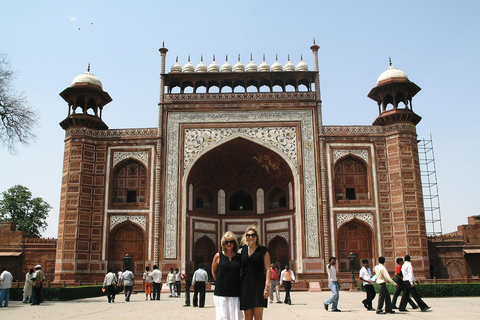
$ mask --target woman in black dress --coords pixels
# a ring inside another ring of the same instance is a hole
[[[270,280],[270,256],[267,248],[260,245],[257,226],[249,226],[242,240],[241,264],[242,264],[241,286],[240,305],[240,309],[244,311],[246,320],[262,320],[263,316],[263,309],[267,307],[267,300],[269,296]]]
[[[212,264],[212,274],[215,280],[214,300],[216,311],[216,320],[243,320],[243,315],[240,309],[240,302],[239,298],[240,290],[240,278],[241,256],[237,253],[239,246],[237,238],[231,231],[227,231],[222,237],[221,241],[222,251],[217,253],[214,257]]]

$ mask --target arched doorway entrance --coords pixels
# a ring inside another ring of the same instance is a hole
[[[185,224],[187,239],[200,239],[186,243],[186,258],[187,272],[192,272],[194,266],[198,265],[199,261],[210,264],[214,254],[220,247],[221,236],[227,231],[232,231],[239,237],[243,234],[247,226],[254,224],[261,230],[266,230],[262,235],[262,242],[280,232],[288,234],[283,238],[290,239],[295,239],[294,231],[295,195],[295,182],[292,169],[285,159],[278,153],[261,144],[245,138],[238,137],[220,144],[199,157],[193,164],[184,181],[185,201],[187,205],[185,209]],[[274,244],[279,256],[278,262],[287,263],[293,253],[293,244],[283,241]],[[201,252],[207,250],[205,242],[199,242],[204,235],[210,240],[204,240],[213,243],[213,250],[211,256],[202,258]]]
[[[276,266],[281,270],[283,270],[283,268],[287,263],[288,265],[290,260],[289,257],[289,247],[287,241],[283,237],[277,236],[269,242],[268,247],[272,262],[275,262]],[[290,266],[291,269],[295,266]]]
[[[123,259],[127,253],[132,257],[133,273],[142,273],[144,269],[145,253],[145,248],[144,233],[141,228],[130,222],[127,222],[116,227],[110,234],[109,241],[109,266],[115,270],[123,269]]]
[[[216,252],[215,245],[213,241],[209,238],[207,236],[203,236],[195,242],[194,246],[193,255],[194,269],[197,270],[199,263],[203,263],[207,272],[210,277],[211,271],[211,263]]]
[[[354,269],[359,269],[362,259],[369,259],[372,266],[375,262],[371,260],[373,257],[372,242],[373,242],[372,233],[368,226],[356,220],[355,220],[343,225],[338,231],[338,264],[341,271],[350,271],[350,263],[348,257],[351,252],[355,254],[356,258],[354,266]]]

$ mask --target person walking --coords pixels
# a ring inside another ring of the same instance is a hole
[[[372,306],[372,302],[376,295],[375,289],[372,280],[371,282],[372,275],[371,270],[369,267],[369,263],[368,259],[363,259],[362,262],[363,266],[360,270],[359,273],[359,277],[362,282],[363,280],[363,287],[366,293],[366,298],[362,302],[365,308],[370,311],[374,311],[375,310]]]
[[[406,304],[410,293],[420,308],[422,312],[426,312],[431,308],[421,299],[416,289],[415,284],[416,280],[414,276],[413,269],[410,261],[411,259],[409,255],[404,256],[404,263],[401,270],[403,275],[403,280],[404,290],[400,304],[399,311],[406,311]]]
[[[205,304],[206,288],[206,283],[208,280],[208,275],[206,271],[204,269],[204,265],[205,264],[201,263],[198,265],[198,269],[194,272],[192,279],[192,285],[194,286],[193,307],[198,307],[203,308]],[[198,296],[200,295],[199,302],[198,300]]]
[[[31,300],[32,291],[33,281],[32,281],[34,270],[32,267],[26,274],[25,278],[25,282],[23,290],[23,303],[29,303]]]
[[[295,275],[292,270],[290,270],[288,265],[285,265],[285,269],[281,271],[280,279],[280,283],[281,287],[283,285],[285,289],[285,298],[284,303],[287,304],[291,305],[291,300],[290,293],[292,284],[295,280]]]
[[[403,258],[397,258],[396,261],[397,265],[395,271],[395,277],[396,275],[395,281],[398,285],[398,286],[395,291],[392,300],[392,308],[395,309],[399,309],[396,305],[397,299],[400,294],[404,291],[403,280],[403,274],[401,270],[402,266],[404,262]],[[407,302],[411,305],[412,309],[418,309],[418,306],[413,301],[409,295]]]
[[[184,307],[189,307],[190,305],[190,289],[192,284],[191,279],[191,277],[187,275],[184,276],[185,280],[185,303]]]
[[[162,272],[159,270],[157,265],[153,265],[153,270],[151,274],[153,282],[152,284],[153,286],[153,300],[160,300],[160,296],[162,284]]]
[[[115,293],[117,283],[115,274],[111,268],[109,268],[106,275],[104,279],[103,286],[106,290],[107,297],[108,301],[108,303],[115,302],[115,298],[116,292]]]
[[[270,303],[273,303],[274,291],[275,293],[276,299],[276,303],[282,303],[280,298],[279,285],[279,271],[274,262],[273,261],[270,265]]]
[[[175,271],[175,283],[176,297],[180,297],[181,295],[181,282],[184,277],[183,274],[180,273],[178,268],[176,268]]]
[[[129,303],[130,299],[133,289],[134,279],[134,275],[132,271],[131,271],[129,267],[127,267],[125,272],[123,272],[122,276],[124,284],[125,297],[125,301]]]
[[[374,271],[377,277],[376,281],[378,285],[379,289],[379,295],[377,307],[376,312],[378,314],[383,314],[387,313],[391,314],[396,313],[392,309],[390,294],[386,286],[387,282],[391,283],[398,287],[398,285],[391,278],[387,270],[384,265],[385,261],[385,258],[381,256],[378,259],[379,264],[375,266]],[[383,306],[385,302],[385,313],[383,310]]]
[[[214,301],[216,313],[216,320],[243,320],[243,315],[240,309],[240,281],[241,259],[241,255],[237,253],[239,246],[237,238],[233,232],[228,231],[221,237],[221,244],[222,250],[215,255],[212,262],[212,275],[215,280]]]
[[[2,267],[0,273],[1,271],[0,278],[0,307],[8,307],[11,287],[12,286],[13,278],[12,274],[8,271],[7,271],[5,267]]]
[[[244,310],[245,320],[250,320],[254,319],[259,320],[263,320],[263,310],[267,307],[270,289],[270,255],[267,248],[261,245],[257,228],[254,224],[248,227],[242,239],[241,266],[242,270],[241,277],[241,286],[240,309]]]
[[[339,293],[339,283],[336,274],[336,257],[330,257],[329,262],[327,266],[328,284],[329,287],[332,292],[332,296],[326,301],[324,303],[324,307],[328,312],[328,308],[331,303],[332,307],[332,312],[342,312],[340,311],[342,310],[338,309]]]
[[[169,287],[169,297],[175,297],[175,276],[174,269],[170,267],[170,271],[167,275],[167,283]]]
[[[32,291],[32,305],[40,305],[41,301],[41,294],[43,283],[45,280],[45,275],[43,271],[41,269],[41,265],[36,265],[35,267],[35,271],[32,277],[33,284]]]
[[[149,266],[146,266],[145,271],[143,275],[144,286],[145,290],[145,296],[146,294],[145,300],[148,300],[149,296],[151,301],[152,299],[152,288],[153,278],[150,271],[149,272],[150,268]]]

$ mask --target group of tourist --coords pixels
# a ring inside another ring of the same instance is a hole
[[[359,277],[363,284],[366,294],[366,298],[362,302],[365,308],[370,311],[376,311],[377,314],[383,314],[387,313],[391,314],[395,313],[394,309],[405,312],[407,303],[409,303],[413,309],[419,308],[424,312],[431,309],[419,296],[415,287],[416,280],[413,273],[413,269],[410,260],[410,256],[407,255],[403,258],[396,259],[397,265],[395,271],[395,281],[393,281],[384,265],[385,261],[384,256],[378,259],[379,264],[374,267],[374,275],[369,267],[369,263],[367,259],[362,260],[363,267],[360,270]],[[379,290],[379,296],[376,310],[372,307],[372,302],[376,295],[373,282],[377,283]],[[387,282],[395,285],[396,290],[392,301],[390,295],[386,286]],[[396,306],[397,299],[402,291],[403,291],[399,307]],[[417,304],[414,303],[410,297],[411,294]],[[327,301],[325,307],[327,310]],[[385,304],[385,310],[382,309]],[[338,303],[338,295],[337,300]]]
[[[295,280],[295,276],[294,272],[290,269],[288,265],[285,265],[285,269],[280,272],[280,274],[274,262],[272,262],[270,266],[270,303],[273,303],[274,293],[276,299],[276,303],[282,303],[280,296],[279,287],[283,286],[285,290],[285,298],[283,303],[291,305],[291,300],[290,293],[292,284]]]
[[[42,302],[41,291],[43,284],[45,280],[45,274],[41,269],[41,265],[36,265],[34,269],[30,269],[26,274],[25,278],[25,282],[23,290],[23,303],[31,303],[31,305],[38,305]],[[10,296],[10,290],[12,286],[13,278],[12,274],[4,267],[0,270],[0,307],[8,307]]]

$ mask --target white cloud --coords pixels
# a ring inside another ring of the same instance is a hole
[[[75,16],[69,16],[69,20],[72,22],[76,21],[77,19],[77,17]]]

